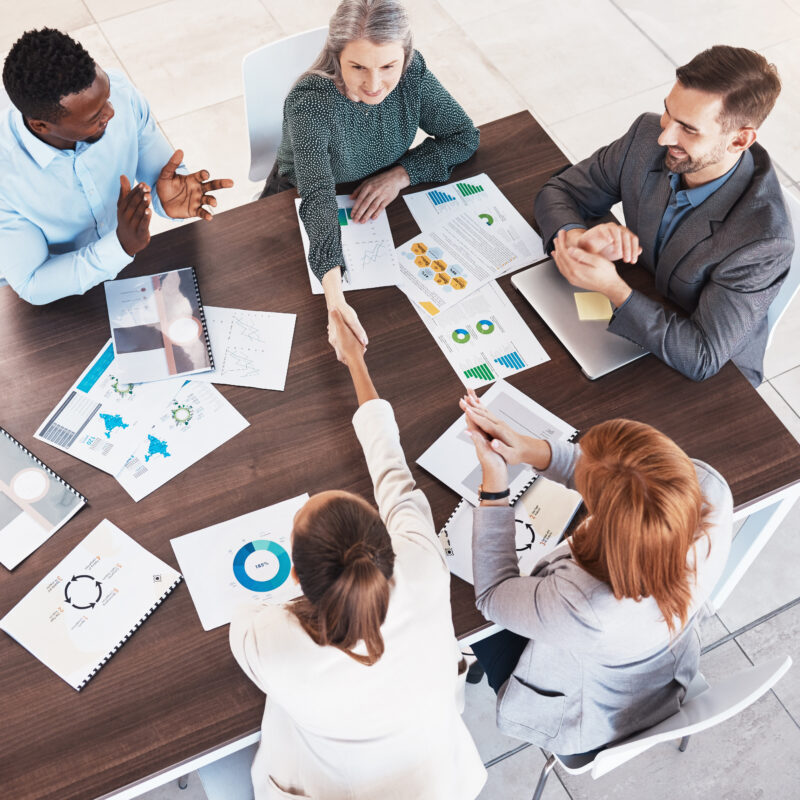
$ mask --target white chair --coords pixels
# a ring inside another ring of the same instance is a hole
[[[328,30],[327,26],[297,34],[263,46],[245,56],[242,65],[243,73],[245,106],[250,145],[251,159],[249,177],[251,181],[264,181],[273,165],[281,141],[284,100],[293,84],[302,73],[311,66],[325,43]]]
[[[783,676],[792,664],[791,658],[787,656],[768,661],[725,679],[708,688],[702,676],[691,684],[687,691],[687,698],[678,712],[654,726],[612,746],[588,753],[570,756],[551,754],[543,767],[532,800],[540,800],[549,774],[558,763],[568,774],[580,774],[591,770],[592,778],[597,779],[659,743],[680,738],[680,752],[685,751],[690,736],[724,721],[743,710],[762,696]]]
[[[254,791],[250,771],[258,747],[258,742],[237,751],[230,755],[196,770],[202,784],[207,800],[254,800]]]
[[[767,347],[771,345],[777,324],[781,318],[800,288],[800,202],[795,195],[784,189],[784,198],[789,211],[794,231],[795,241],[795,249],[788,275],[771,305],[768,312],[768,326],[769,332],[768,336]]]

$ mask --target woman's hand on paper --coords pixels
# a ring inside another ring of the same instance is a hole
[[[408,174],[402,166],[398,166],[367,178],[351,193],[351,198],[356,201],[351,211],[351,219],[358,223],[376,219],[389,203],[393,201],[401,190],[410,184],[410,179]]]

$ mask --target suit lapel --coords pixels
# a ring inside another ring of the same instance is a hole
[[[698,244],[712,235],[715,223],[725,219],[730,210],[742,195],[750,182],[754,171],[752,154],[747,149],[733,175],[705,201],[687,213],[664,247],[656,263],[655,280],[657,290],[664,296],[668,296],[667,291],[672,274],[686,254]]]
[[[668,176],[662,167],[648,173],[640,199],[638,212],[639,228],[636,232],[639,237],[646,258],[649,263],[655,265],[656,261],[655,245],[657,233],[670,196],[670,188]]]

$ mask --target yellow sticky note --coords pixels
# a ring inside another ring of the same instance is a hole
[[[590,321],[595,320],[608,322],[613,314],[613,310],[610,301],[603,294],[596,292],[575,292],[574,297],[577,308],[579,319],[583,321]]]
[[[436,305],[428,301],[419,301],[419,305],[429,313],[433,316],[439,313],[439,310]]]

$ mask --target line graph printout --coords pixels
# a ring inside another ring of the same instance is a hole
[[[398,281],[398,260],[385,209],[376,219],[358,223],[353,221],[350,214],[354,201],[347,195],[337,195],[338,221],[346,270],[342,285],[344,291],[395,285]],[[306,258],[309,277],[313,294],[323,294],[322,285],[313,273],[308,263],[309,241],[299,211],[301,200],[297,198],[296,205],[302,241]]]
[[[113,475],[117,474],[134,448],[140,427],[146,427],[178,391],[185,379],[176,378],[155,382],[133,384],[122,381],[117,377],[113,343],[109,340],[35,433],[35,437]]]
[[[128,494],[137,502],[246,428],[249,424],[215,387],[207,383],[187,381],[148,428],[140,430],[133,450],[116,478]]]
[[[432,318],[419,308],[418,313],[433,338],[463,383],[468,388],[478,388],[494,381],[549,360],[545,351],[498,284],[492,281],[479,289],[460,303]]]
[[[296,318],[294,314],[235,309],[205,306],[205,315],[216,369],[210,372],[195,374],[192,379],[219,384],[226,384],[284,391]]]
[[[297,497],[245,514],[233,519],[172,539],[171,543],[186,580],[193,601],[204,630],[209,630],[230,622],[236,609],[247,604],[283,603],[303,593],[291,577],[291,535],[294,515],[310,497],[307,493]]]
[[[473,177],[453,182],[437,188],[404,195],[403,199],[421,230],[425,232],[466,212],[476,216],[484,224],[489,226],[519,254],[520,262],[513,265],[514,269],[529,265],[545,258],[542,240],[495,184],[487,174],[483,173]]]
[[[462,414],[416,461],[419,465],[473,505],[478,506],[478,491],[482,476],[473,441],[466,431],[466,417]],[[481,398],[482,403],[496,416],[518,431],[526,435],[548,440],[569,440],[577,434],[576,430],[523,393],[504,381],[498,380]],[[509,484],[512,498],[520,493],[535,474],[534,470],[527,464],[509,465]]]

